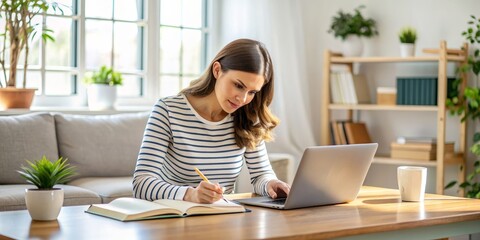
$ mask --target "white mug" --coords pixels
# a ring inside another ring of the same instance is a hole
[[[401,199],[403,201],[423,201],[424,199],[426,183],[427,172],[427,168],[423,167],[403,166],[397,167],[397,175],[398,185],[400,193]]]

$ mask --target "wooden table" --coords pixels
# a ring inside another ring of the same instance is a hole
[[[359,197],[352,203],[292,210],[277,210],[253,207],[248,207],[253,211],[249,213],[202,216],[184,218],[162,219],[133,222],[122,222],[85,213],[87,206],[64,207],[57,221],[44,222],[32,221],[27,210],[0,212],[0,236],[19,239],[34,238],[63,239],[196,239],[200,238],[215,239],[238,239],[283,238],[309,239],[314,238],[377,239],[431,239],[480,232],[480,200],[428,194],[424,203],[410,202],[400,202],[398,190],[370,187],[362,187]],[[239,194],[229,198],[239,197]]]

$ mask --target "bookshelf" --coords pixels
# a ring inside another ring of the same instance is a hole
[[[450,164],[461,165],[458,175],[458,180],[462,182],[465,178],[466,148],[466,123],[458,123],[460,132],[458,142],[459,150],[453,159],[446,159],[444,146],[445,142],[446,128],[446,115],[447,111],[445,105],[447,94],[447,62],[453,62],[459,65],[466,63],[468,54],[468,45],[465,43],[461,49],[448,49],[446,41],[441,41],[439,49],[424,49],[423,52],[430,55],[425,56],[403,57],[344,57],[340,54],[332,52],[328,50],[324,53],[323,78],[322,84],[321,125],[321,145],[326,145],[331,144],[330,131],[331,111],[347,111],[347,120],[353,120],[353,111],[423,111],[436,112],[436,117],[437,159],[434,161],[423,161],[403,159],[394,159],[384,156],[376,156],[374,160],[375,164],[414,165],[419,166],[436,167],[436,194],[443,194],[444,188],[446,182],[444,178],[445,172],[445,165]],[[403,105],[377,105],[376,103],[368,104],[335,104],[331,103],[330,90],[330,82],[332,65],[346,65],[352,73],[354,64],[397,63],[406,63],[424,62],[438,63],[437,102],[437,106]],[[465,87],[467,81],[463,81],[461,88]],[[466,79],[466,74],[462,77]]]

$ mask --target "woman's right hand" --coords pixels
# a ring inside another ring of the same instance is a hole
[[[217,201],[223,198],[223,191],[221,187],[218,183],[212,183],[203,181],[195,188],[188,188],[186,192],[183,200],[192,202],[201,203],[212,203]]]

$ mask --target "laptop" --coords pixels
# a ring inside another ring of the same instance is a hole
[[[244,199],[238,199],[237,201],[244,204],[265,207],[280,209],[293,209],[324,205],[329,205],[349,202],[355,200],[364,181],[377,149],[378,143],[369,143],[367,144],[337,145],[308,147],[305,150],[291,186],[290,192],[287,198],[274,199],[267,197],[259,197]]]

